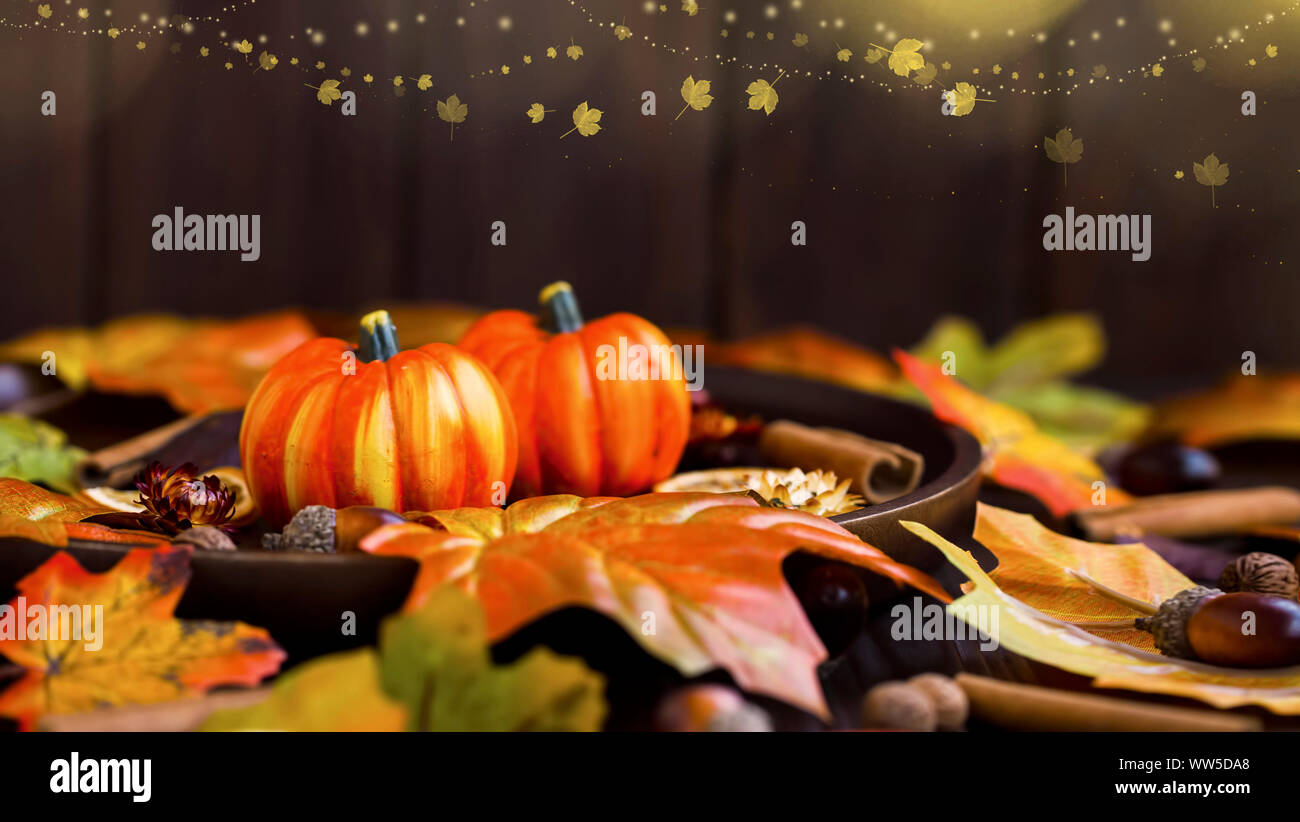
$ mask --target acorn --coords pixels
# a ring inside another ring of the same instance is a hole
[[[1295,600],[1300,589],[1300,575],[1293,564],[1274,554],[1262,552],[1253,552],[1241,556],[1225,567],[1218,581],[1218,587],[1226,592],[1247,592],[1273,595]]]
[[[263,535],[262,542],[264,549],[274,551],[301,551],[344,554],[358,552],[360,540],[383,525],[408,522],[400,514],[384,508],[368,506],[350,506],[339,510],[320,505],[312,505],[299,510],[280,534],[270,533]]]
[[[1225,593],[1219,589],[1200,586],[1182,591],[1156,606],[1133,599],[1096,582],[1076,571],[1069,571],[1072,575],[1092,585],[1100,594],[1148,615],[1134,620],[1094,623],[1075,623],[1078,627],[1098,629],[1135,628],[1152,633],[1157,648],[1162,654],[1224,667],[1245,668],[1273,668],[1300,665],[1300,602],[1273,595],[1249,592]]]

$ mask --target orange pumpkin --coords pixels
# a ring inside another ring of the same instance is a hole
[[[268,523],[281,528],[299,509],[315,503],[340,508],[356,505],[372,505],[403,511],[503,504],[516,469],[517,434],[507,398],[492,373],[476,359],[451,345],[436,343],[401,352],[388,312],[377,311],[363,317],[360,345],[354,348],[341,339],[321,338],[308,341],[281,359],[260,383],[246,407],[240,438],[240,451],[247,482]]]
[[[688,437],[690,406],[679,354],[655,325],[635,315],[618,313],[584,324],[571,286],[560,281],[542,290],[540,319],[521,311],[495,311],[474,323],[457,345],[480,358],[499,378],[514,412],[519,434],[519,467],[514,488],[519,496],[560,493],[624,496],[642,491],[673,473]],[[621,369],[610,359],[628,351],[644,354],[639,365]]]

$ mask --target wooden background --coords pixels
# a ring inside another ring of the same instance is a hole
[[[567,2],[383,2],[364,3],[264,2],[186,35],[161,33],[142,51],[123,39],[0,28],[0,141],[4,203],[0,218],[0,266],[8,294],[0,303],[0,337],[51,324],[92,323],[135,311],[236,315],[288,305],[344,309],[395,299],[530,306],[540,285],[562,276],[578,286],[589,316],[630,308],[664,325],[700,327],[728,338],[790,323],[811,323],[875,347],[912,343],[944,312],[971,315],[991,334],[1048,311],[1089,310],[1103,316],[1113,347],[1098,380],[1147,394],[1157,385],[1205,382],[1238,366],[1243,349],[1257,352],[1262,368],[1300,364],[1298,220],[1300,168],[1295,61],[1299,15],[1276,24],[1269,37],[1295,47],[1253,75],[1237,70],[1247,51],[1213,54],[1204,76],[1172,61],[1164,78],[1085,88],[1070,96],[1001,93],[963,119],[940,116],[937,91],[787,76],[772,117],[744,109],[744,86],[761,74],[651,47],[641,37],[764,61],[779,57],[799,72],[834,67],[832,36],[814,28],[818,3],[808,0],[802,18],[763,23],[751,2],[730,4],[779,41],[769,45],[719,37],[718,9],[646,17],[638,2],[590,2],[599,19],[626,19],[638,36],[622,44]],[[1090,2],[1064,15],[1048,44],[1007,55],[1005,74],[1105,62],[1118,70],[1161,55],[1160,42],[1075,53],[1063,38],[1125,12],[1134,31],[1153,29],[1159,5]],[[1122,253],[1047,253],[1041,248],[1042,218],[1069,205],[1084,213],[1152,213],[1155,253],[1143,264]],[[190,213],[259,213],[262,220],[262,259],[242,264],[235,253],[156,253],[150,219],[178,205]],[[305,89],[344,64],[352,68],[360,115],[346,119]],[[253,73],[216,35],[227,28],[232,37],[266,35],[282,62],[272,73]],[[1066,124],[1087,146],[1063,190],[1061,168],[1043,156],[1041,140]],[[1191,162],[1213,151],[1232,167],[1230,182],[1216,191],[1218,210],[1192,178]],[[675,119],[683,76],[712,79],[713,107]],[[598,136],[558,138],[583,99],[606,112]],[[203,12],[220,4],[154,2],[117,5],[118,17]],[[433,105],[453,92],[469,104],[469,118],[451,140]],[[431,72],[434,89],[394,97],[390,77]],[[523,112],[535,100],[556,111],[541,125],[530,125]],[[1241,89],[1258,88],[1259,116],[1240,115]],[[659,94],[658,117],[639,116],[645,88]],[[288,65],[290,55],[328,62],[324,74]],[[58,116],[39,116],[40,93],[57,92]],[[807,222],[808,246],[791,247],[791,221]],[[507,222],[508,246],[488,243],[493,220]],[[814,47],[791,49],[790,30],[811,30]],[[587,52],[577,64],[561,55],[572,36]],[[320,48],[306,42],[308,25],[331,33]],[[510,63],[512,75],[467,76]],[[29,3],[11,2],[12,18],[31,16]],[[351,31],[359,18],[371,23],[366,39]],[[389,17],[402,22],[399,35],[382,31]],[[506,34],[495,23],[504,12],[515,22]],[[887,76],[854,56],[869,78]],[[543,57],[547,44],[560,46],[560,60]]]

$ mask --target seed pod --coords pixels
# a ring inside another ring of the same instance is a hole
[[[1250,592],[1278,596],[1295,600],[1300,587],[1300,578],[1294,565],[1277,555],[1263,552],[1253,552],[1240,557],[1225,567],[1219,579],[1219,587],[1226,592]]]
[[[407,522],[400,514],[384,508],[365,506],[354,506],[338,509],[317,505],[308,506],[297,512],[281,534],[267,534],[263,536],[263,547],[270,550],[304,551],[330,553],[356,553],[361,539],[383,525]]]

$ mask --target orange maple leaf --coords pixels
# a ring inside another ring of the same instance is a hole
[[[154,703],[196,696],[217,685],[254,685],[278,670],[285,655],[265,630],[237,622],[178,620],[172,614],[190,578],[190,550],[186,545],[131,550],[113,569],[101,574],[86,572],[70,554],[60,551],[16,584],[18,594],[0,618],[0,654],[26,672],[0,694],[0,715],[17,719],[28,730],[41,715],[79,712],[110,706]]]
[[[476,596],[484,609],[490,641],[498,640],[546,613],[571,605],[590,607],[614,619],[651,653],[690,677],[723,666],[742,687],[769,694],[824,717],[828,714],[815,669],[827,654],[782,575],[782,560],[796,549],[863,567],[949,601],[941,585],[923,572],[895,561],[827,519],[794,510],[762,507],[745,495],[670,492],[622,499],[554,495],[521,500],[506,508],[465,508],[408,516],[420,522],[388,526],[368,535],[360,547],[373,554],[409,556],[422,563],[405,608],[413,611],[439,586],[451,583]]]

